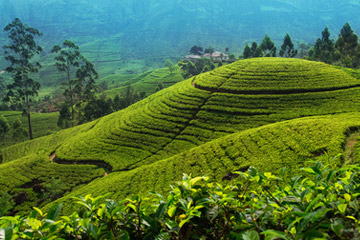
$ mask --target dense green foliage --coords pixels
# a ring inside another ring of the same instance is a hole
[[[194,178],[184,175],[183,180],[175,185],[167,195],[153,194],[151,198],[144,198],[136,196],[120,201],[108,200],[106,195],[94,198],[90,195],[73,198],[73,203],[78,205],[80,209],[70,215],[60,217],[61,205],[54,205],[46,215],[36,207],[28,217],[0,217],[0,227],[5,228],[5,239],[52,239],[56,238],[67,239],[250,239],[254,240],[262,238],[269,239],[358,239],[360,234],[359,210],[360,172],[359,166],[353,165],[338,167],[337,158],[328,158],[301,169],[302,173],[285,180],[269,172],[261,172],[251,166],[247,172],[236,172],[233,176],[238,178],[230,184],[210,183],[208,177],[198,177]]]
[[[296,56],[297,55],[297,51],[294,47],[294,45],[289,34],[287,33],[284,38],[283,43],[279,52],[279,55],[282,57],[286,57],[291,58]]]
[[[360,106],[358,79],[358,72],[354,70],[336,68],[326,64],[296,59],[260,58],[239,61],[189,79],[156,93],[125,109],[84,125],[59,132],[55,134],[6,148],[1,150],[4,168],[17,159],[33,154],[44,160],[52,156],[55,164],[49,164],[51,168],[60,165],[69,164],[75,169],[81,164],[90,164],[104,169],[108,173],[106,177],[92,181],[88,185],[75,189],[57,201],[62,202],[69,202],[72,196],[91,194],[97,195],[108,193],[113,199],[120,199],[136,192],[145,194],[151,189],[162,193],[167,190],[168,185],[180,179],[184,172],[198,176],[205,174],[219,181],[235,170],[246,168],[251,164],[269,172],[287,165],[287,175],[294,174],[307,160],[327,152],[334,154],[344,151],[348,135],[357,131],[360,125],[358,110]],[[358,146],[349,147],[350,154],[356,156]],[[56,179],[46,184],[59,184]],[[20,175],[24,170],[18,167],[17,171]],[[36,200],[26,203],[33,206]],[[307,118],[299,118],[305,116],[314,116]]]
[[[145,194],[150,190],[160,192],[167,191],[169,183],[180,180],[183,173],[195,175],[206,175],[218,181],[228,177],[230,173],[236,170],[246,168],[251,165],[266,171],[277,171],[286,165],[287,169],[286,175],[290,176],[297,173],[298,169],[304,166],[308,160],[322,155],[326,151],[332,154],[342,152],[348,135],[360,126],[359,114],[343,114],[336,116],[313,117],[293,120],[269,125],[232,134],[215,140],[172,156],[173,157],[165,158],[171,153],[169,147],[167,152],[162,151],[162,155],[149,158],[137,164],[138,167],[131,170],[117,172],[115,167],[113,173],[103,179],[93,182],[84,188],[78,190],[63,198],[60,202],[66,201],[70,207],[70,196],[85,195],[91,193],[95,195],[106,194],[115,199],[121,199],[133,192]],[[178,151],[183,142],[179,140],[174,143]],[[357,154],[357,150],[349,149],[351,154]],[[360,161],[357,157],[356,162]]]
[[[28,211],[31,207],[36,206],[40,207],[62,196],[67,192],[71,192],[72,190],[77,188],[82,184],[86,184],[99,177],[104,176],[104,169],[97,169],[96,166],[87,165],[74,167],[70,165],[60,165],[55,163],[51,163],[49,159],[45,157],[36,155],[28,155],[28,156],[0,165],[0,183],[1,188],[0,198],[5,193],[9,193],[14,200],[14,204],[9,210],[13,213],[21,211]],[[61,184],[57,183],[57,185],[53,186],[56,178]]]

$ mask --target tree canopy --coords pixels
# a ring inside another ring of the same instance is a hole
[[[31,123],[31,113],[30,115],[32,97],[36,96],[40,88],[40,83],[31,78],[31,73],[37,73],[41,66],[39,62],[32,62],[31,59],[41,52],[42,48],[36,43],[35,38],[37,36],[42,36],[42,33],[38,30],[22,23],[20,19],[16,18],[3,29],[7,32],[10,43],[3,47],[5,58],[11,65],[5,69],[12,77],[13,82],[7,86],[8,91],[4,101],[8,101],[22,104],[27,115],[30,140],[33,138]]]
[[[297,51],[294,47],[294,43],[293,45],[290,35],[287,33],[284,38],[283,43],[280,50],[279,55],[282,57],[291,58],[296,56],[297,55]]]

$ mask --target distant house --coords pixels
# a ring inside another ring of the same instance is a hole
[[[203,55],[203,57],[207,58],[211,58],[214,61],[228,61],[229,59],[229,55],[227,54],[225,54],[219,51],[215,51],[215,52],[211,54],[209,53]]]
[[[219,51],[215,51],[215,52],[211,54],[209,53],[204,54],[200,56],[201,55],[187,55],[184,57],[184,61],[187,62],[191,61],[194,62],[202,58],[206,58],[210,59],[215,62],[226,61],[230,60],[229,59],[229,55],[227,54],[225,54]]]

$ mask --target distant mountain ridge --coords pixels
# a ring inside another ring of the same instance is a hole
[[[334,37],[338,34],[339,30],[346,21],[350,22],[356,32],[360,32],[360,2],[356,0],[341,1],[337,0],[242,0],[143,0],[101,0],[80,0],[76,1],[64,0],[35,0],[31,1],[23,0],[0,0],[0,24],[1,28],[15,17],[19,17],[25,22],[40,29],[44,34],[44,40],[49,46],[67,38],[77,39],[81,46],[95,41],[114,41],[120,43],[115,52],[120,52],[123,59],[144,59],[149,61],[142,64],[162,63],[166,57],[181,57],[193,45],[197,44],[205,47],[212,45],[221,50],[228,46],[233,53],[240,53],[246,42],[255,41],[260,41],[266,33],[279,45],[287,31],[296,40],[302,40],[308,42],[315,42],[320,35],[323,28],[328,25]]]

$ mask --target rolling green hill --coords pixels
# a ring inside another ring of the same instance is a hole
[[[76,181],[89,185],[80,188],[59,201],[64,201],[73,195],[89,193],[100,194],[108,191],[115,199],[136,192],[144,193],[150,190],[163,191],[172,182],[179,179],[183,172],[199,175],[208,175],[218,180],[230,175],[232,171],[253,165],[269,170],[275,170],[287,166],[289,175],[309,159],[321,156],[325,151],[334,154],[345,151],[348,136],[357,131],[360,125],[358,109],[360,108],[360,80],[340,69],[326,64],[296,59],[263,58],[239,61],[216,69],[181,82],[156,93],[124,110],[112,114],[90,123],[7,148],[2,150],[3,159],[2,170],[11,166],[15,174],[22,174],[23,169],[13,162],[21,162],[20,158],[24,158],[31,163],[25,166],[31,166],[35,163],[45,162],[39,166],[52,169],[72,166],[74,172],[78,171],[82,173],[90,165],[96,165],[98,170],[90,170]],[[359,155],[358,150],[357,138],[352,135],[356,143],[347,149],[350,157],[343,157],[344,161],[353,161]],[[15,182],[10,189],[19,189],[32,183],[32,178]],[[48,183],[52,177],[42,175],[40,170],[34,179],[42,179],[40,184]],[[6,186],[11,183],[11,177],[5,177],[0,181],[0,185]],[[40,195],[28,199],[34,204],[41,197]],[[71,186],[64,180],[64,188],[71,192]],[[107,177],[92,179],[101,176],[104,170],[108,173]],[[54,164],[47,160],[51,154]],[[97,172],[91,179],[92,171]]]

